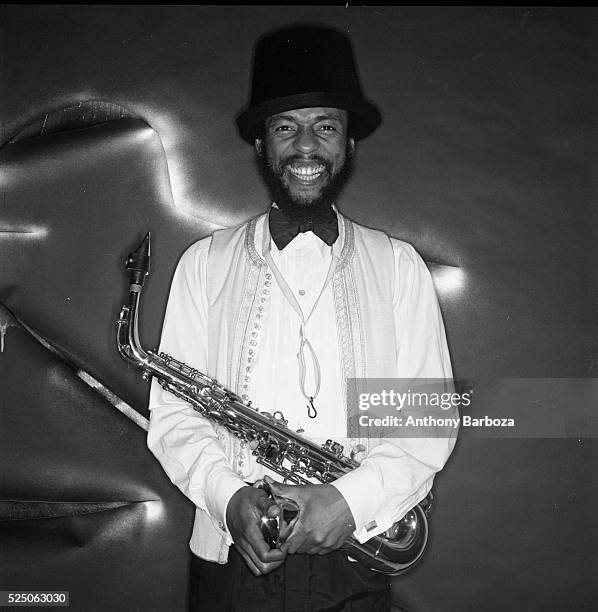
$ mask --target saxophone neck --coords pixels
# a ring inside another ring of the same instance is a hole
[[[118,322],[117,342],[119,351],[123,357],[140,365],[147,360],[148,355],[139,342],[138,323],[138,314],[140,298],[144,282],[150,271],[150,242],[151,234],[148,232],[139,247],[129,255],[125,263],[125,267],[130,276],[129,303],[122,308]]]

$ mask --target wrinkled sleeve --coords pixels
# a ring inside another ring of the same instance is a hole
[[[346,500],[354,516],[356,527],[354,536],[362,543],[387,529],[427,495],[432,486],[435,473],[443,468],[455,445],[456,428],[450,428],[433,438],[389,438],[371,450],[359,467],[338,479],[334,484]],[[396,280],[393,298],[395,335],[397,361],[396,376],[402,379],[447,379],[447,390],[452,390],[452,370],[443,322],[431,276],[424,262],[411,245],[392,239]]]
[[[236,491],[246,484],[231,468],[223,445],[213,425],[196,411],[185,401],[166,391],[153,379],[150,394],[150,421],[147,442],[148,446],[174,484],[199,508],[207,512],[223,533],[229,545],[232,541],[226,529],[225,511],[229,500]],[[161,335],[160,351],[203,372],[207,372],[207,295],[206,291],[207,259],[211,239],[207,238],[192,245],[181,257],[173,277]]]

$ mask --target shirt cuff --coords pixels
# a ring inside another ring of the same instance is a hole
[[[231,471],[225,469],[216,474],[210,474],[210,483],[213,483],[207,487],[205,499],[208,512],[211,518],[225,539],[228,546],[233,542],[228,527],[226,520],[226,512],[228,504],[233,495],[241,488],[248,486],[242,478]]]
[[[331,484],[343,495],[352,513],[356,527],[353,535],[360,543],[364,542],[388,529],[393,523],[392,516],[377,474],[372,466],[365,464],[345,474]]]

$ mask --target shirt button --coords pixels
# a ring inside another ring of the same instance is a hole
[[[298,291],[299,295],[304,296],[306,294],[305,290],[301,289]]]
[[[224,523],[220,521],[218,524],[218,526],[219,526],[221,530],[225,531],[225,527]]]

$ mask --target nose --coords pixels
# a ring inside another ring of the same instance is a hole
[[[295,137],[294,144],[295,149],[305,154],[314,152],[319,146],[316,135],[311,127],[300,127]]]

